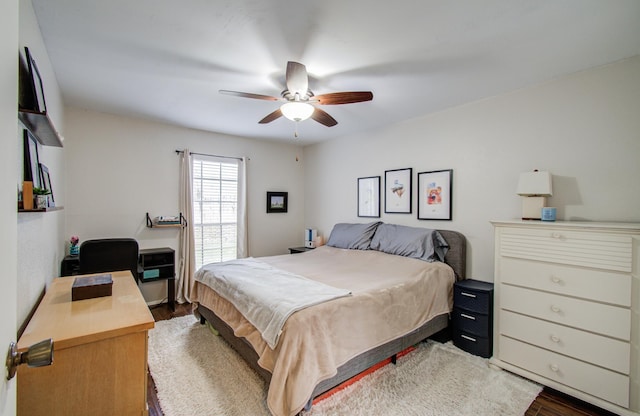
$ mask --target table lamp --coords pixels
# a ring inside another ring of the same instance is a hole
[[[546,197],[552,196],[552,175],[548,172],[535,170],[532,172],[525,172],[520,174],[517,190],[517,194],[523,197],[522,216],[522,220],[540,220],[542,208],[546,206]]]

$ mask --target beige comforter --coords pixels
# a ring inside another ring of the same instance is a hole
[[[291,315],[285,324],[277,346],[273,350],[268,346],[259,333],[230,303],[200,283],[196,282],[192,299],[212,310],[232,328],[236,336],[247,338],[260,358],[258,364],[272,373],[267,400],[268,407],[275,416],[293,416],[305,406],[318,382],[336,375],[338,367],[357,355],[410,332],[436,316],[450,312],[452,305],[452,287],[455,280],[453,269],[443,263],[431,263],[370,250],[366,251],[340,249],[323,246],[307,253],[259,258],[275,267],[336,287],[350,290],[353,296],[333,300],[298,311]]]

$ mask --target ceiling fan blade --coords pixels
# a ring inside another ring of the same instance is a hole
[[[320,105],[332,105],[343,104],[356,103],[360,102],[369,101],[373,99],[373,94],[369,91],[363,91],[359,92],[339,92],[333,93],[323,94],[313,97],[313,101],[317,101]]]
[[[236,91],[224,90],[219,90],[219,93],[229,95],[247,98],[266,100],[273,101],[277,101],[280,99],[279,98],[271,96],[264,95],[251,93],[240,92]]]
[[[326,112],[316,107],[313,112],[311,116],[312,119],[328,127],[331,127],[337,125],[338,123],[335,119]]]
[[[278,109],[269,114],[259,121],[259,124],[264,124],[269,123],[283,116],[283,115],[280,109],[278,107]]]
[[[286,76],[286,83],[288,91],[289,91],[293,97],[297,92],[301,98],[308,96],[308,74],[305,65],[297,62],[290,61],[287,63]]]

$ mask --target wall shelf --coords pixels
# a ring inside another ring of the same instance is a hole
[[[151,219],[148,212],[146,214],[146,226],[149,228],[182,228],[187,226],[187,222],[185,217],[179,212],[178,223],[165,223],[159,222],[155,219]]]
[[[61,210],[65,207],[59,206],[61,207],[52,207],[37,209],[26,210],[24,209],[18,209],[19,214],[20,213],[35,213],[50,212],[54,211]]]
[[[46,112],[39,112],[23,108],[19,108],[18,115],[20,120],[24,125],[43,146],[63,147],[62,142],[58,133],[55,129],[52,122]]]

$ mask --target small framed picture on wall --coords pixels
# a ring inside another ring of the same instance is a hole
[[[267,191],[267,198],[266,213],[286,213],[288,209],[288,192],[281,192]]]
[[[358,217],[369,217],[380,218],[380,176],[374,176],[372,177],[368,177],[358,178]]]
[[[417,218],[421,220],[452,220],[452,174],[453,170],[443,170],[418,173],[418,213]]]
[[[389,170],[385,172],[385,213],[412,213],[412,168],[407,168],[405,169]]]

